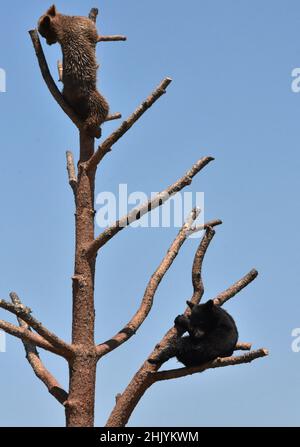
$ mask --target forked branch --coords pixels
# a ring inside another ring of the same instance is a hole
[[[127,39],[125,36],[121,35],[110,35],[108,36],[99,36],[98,38],[98,42],[117,41],[126,41]],[[96,23],[99,12],[98,8],[92,8],[88,16],[94,23]]]
[[[39,347],[49,351],[58,355],[64,356],[61,350],[54,346],[39,335],[25,328],[21,328],[3,320],[0,320],[0,329],[9,334],[18,338],[22,340],[28,341],[34,344]]]
[[[167,252],[167,253],[156,270],[151,277],[146,288],[139,308],[126,326],[110,339],[99,345],[98,345],[97,349],[99,357],[100,357],[110,352],[128,340],[131,336],[135,334],[138,329],[146,319],[152,307],[155,295],[159,285],[166,273],[173,263],[178,254],[180,249],[187,238],[189,234],[190,227],[197,217],[200,211],[201,210],[194,209],[184,225],[183,225]],[[218,220],[210,222],[211,226],[218,225],[222,222]],[[213,231],[210,227],[210,232]],[[202,226],[205,228],[206,224]]]
[[[250,351],[252,346],[251,343],[238,342],[236,345],[235,350]]]
[[[26,354],[26,357],[36,376],[44,383],[48,390],[50,394],[62,404],[64,404],[68,397],[68,393],[63,389],[55,378],[47,369],[44,365],[40,358],[35,344],[32,343],[25,340],[22,340]],[[18,306],[23,305],[15,292],[10,293],[10,297],[14,305]],[[27,323],[19,317],[17,317],[19,324],[19,326],[30,331],[31,330]]]
[[[146,360],[126,388],[117,401],[115,406],[107,422],[106,426],[111,427],[122,427],[126,425],[132,413],[145,392],[151,385],[157,381],[186,376],[186,375],[204,371],[206,369],[247,363],[258,358],[266,356],[269,352],[265,349],[261,349],[238,356],[234,356],[226,358],[219,358],[208,364],[200,366],[196,368],[183,368],[167,371],[157,372],[161,365],[151,363]],[[212,230],[208,227],[206,233],[199,246],[194,259],[192,276],[194,291],[193,296],[194,302],[199,302],[203,293],[203,286],[201,278],[201,268],[203,260],[207,247],[213,236]],[[254,279],[257,275],[256,269],[252,271],[225,291],[218,295],[215,299],[215,304],[221,305],[240,291]],[[181,334],[179,328],[172,326],[155,348],[148,358],[156,358],[158,354],[172,346]],[[252,346],[248,343],[237,343],[236,350],[250,350]],[[200,279],[197,273],[196,265],[200,272]],[[185,313],[189,312],[187,307]]]
[[[31,310],[23,305],[22,303],[15,304],[8,302],[4,300],[0,300],[0,307],[10,312],[19,317],[24,321],[40,335],[44,340],[50,344],[66,357],[73,352],[71,345],[65,342],[56,335],[50,331],[31,315]],[[24,329],[25,333],[30,331]],[[16,328],[20,330],[24,328],[22,328]]]

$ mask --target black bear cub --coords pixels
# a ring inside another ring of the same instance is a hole
[[[198,366],[219,357],[226,357],[232,355],[238,339],[238,331],[233,319],[225,310],[214,304],[212,299],[203,304],[196,305],[191,302],[187,301],[188,306],[192,309],[189,316],[181,315],[177,316],[174,322],[177,327],[190,334],[187,336],[181,337],[176,341],[175,345],[165,350],[155,359],[149,359],[150,363],[162,363],[175,356],[182,363],[187,367]]]

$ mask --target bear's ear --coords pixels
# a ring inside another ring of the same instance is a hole
[[[186,304],[191,308],[189,309],[193,309],[195,305],[195,304],[190,301],[186,301]]]
[[[55,17],[57,13],[56,6],[54,5],[52,5],[48,10],[46,13],[46,15],[53,17]]]
[[[51,23],[51,19],[49,15],[47,15],[43,16],[40,20],[39,25],[39,31],[41,30],[45,30],[50,27]]]
[[[214,307],[214,301],[211,299],[206,302],[207,307],[212,308]]]

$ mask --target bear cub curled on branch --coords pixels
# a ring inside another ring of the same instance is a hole
[[[109,109],[108,103],[105,99],[97,90],[96,84],[97,78],[97,63],[95,54],[98,35],[95,23],[87,17],[71,16],[64,15],[57,12],[55,5],[52,5],[48,10],[39,20],[38,25],[38,31],[46,40],[47,44],[51,45],[58,42],[61,46],[63,55],[63,73],[62,80],[64,85],[62,93],[65,99],[81,119],[84,123],[84,127],[87,133],[92,136],[99,136],[99,126],[104,122],[108,115]]]
[[[214,304],[212,299],[203,304],[196,305],[189,301],[186,302],[191,309],[190,316],[181,315],[177,316],[174,323],[179,329],[185,332],[187,331],[190,335],[178,338],[174,345],[161,352],[155,360],[149,359],[150,363],[161,363],[167,361],[170,357],[175,357],[187,367],[198,366],[215,359],[218,357],[226,357],[232,355],[238,339],[238,331],[233,319],[225,310]]]

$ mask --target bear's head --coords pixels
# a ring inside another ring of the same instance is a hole
[[[214,303],[212,299],[203,304],[194,304],[188,300],[187,303],[190,308],[191,312],[190,317],[189,317],[191,325],[195,327],[200,327],[203,331],[208,330],[212,328],[215,324],[218,318],[217,306]]]
[[[55,19],[57,18],[58,14],[55,5],[52,5],[43,16],[39,19],[38,24],[38,30],[41,35],[41,36],[45,38],[48,45],[51,45],[57,43],[57,34],[55,26]]]

